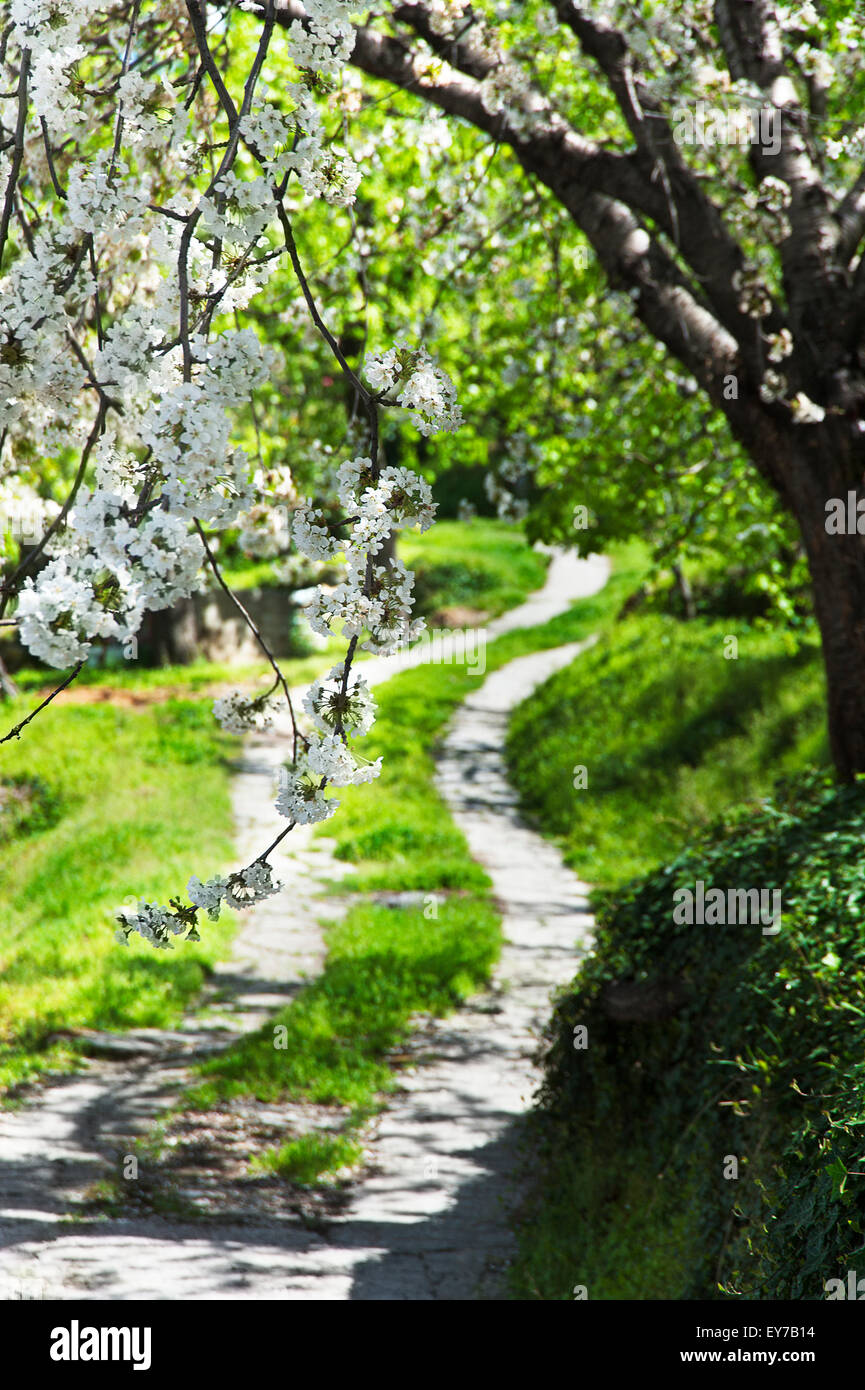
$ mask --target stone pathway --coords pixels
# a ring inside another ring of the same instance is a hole
[[[316,918],[324,913],[320,880],[342,872],[326,841],[295,830],[289,852],[274,857],[287,892],[243,915],[232,961],[218,968],[209,1007],[171,1033],[144,1029],[101,1044],[104,1055],[82,1073],[51,1085],[20,1111],[0,1112],[0,1299],[492,1299],[502,1295],[502,1275],[511,1247],[506,1214],[520,1125],[538,1078],[530,1060],[549,1009],[550,992],[570,980],[591,939],[585,887],[565,868],[557,851],[520,823],[501,757],[509,710],[582,649],[573,644],[515,660],[495,673],[461,706],[448,733],[439,767],[439,785],[476,858],[489,871],[503,913],[505,947],[491,987],[447,1020],[422,1020],[409,1045],[415,1061],[369,1140],[370,1164],[342,1209],[311,1230],[289,1210],[260,1220],[175,1221],[151,1216],[69,1222],[83,1191],[116,1165],[116,1148],[171,1104],[191,1064],[239,1032],[257,1027],[320,969],[324,953]],[[287,754],[285,727],[248,742],[234,790],[240,860],[252,858],[280,827],[271,796],[275,769]],[[543,590],[489,627],[488,637],[543,621],[603,587],[607,562],[555,555]],[[424,659],[422,651],[366,662],[364,674],[374,684]]]

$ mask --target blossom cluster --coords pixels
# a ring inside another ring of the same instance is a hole
[[[298,509],[293,535],[298,548],[314,560],[344,554],[344,579],[337,585],[319,588],[306,612],[313,629],[329,637],[338,623],[343,638],[355,642],[366,632],[365,649],[381,652],[393,651],[400,641],[420,635],[424,622],[411,620],[413,577],[396,557],[376,563],[390,531],[414,524],[424,531],[431,523],[435,509],[428,483],[406,468],[389,467],[377,471],[370,457],[360,456],[342,462],[337,472],[339,504],[349,513],[348,534],[341,538],[320,509]],[[292,767],[284,769],[275,808],[293,823],[306,824],[330,818],[339,802],[325,795],[326,788],[364,783],[380,775],[381,759],[370,762],[359,757],[350,742],[366,734],[373,723],[375,704],[366,683],[346,660],[311,685],[303,704],[312,727]]]
[[[215,877],[203,883],[195,876],[190,878],[186,891],[192,906],[185,906],[173,899],[170,907],[144,901],[139,901],[136,912],[125,908],[118,916],[119,926],[115,933],[117,943],[128,946],[130,936],[136,933],[156,949],[172,949],[171,937],[185,933],[185,940],[200,940],[197,928],[197,911],[204,911],[211,920],[218,920],[223,904],[231,908],[247,908],[279,892],[282,885],[273,879],[272,867],[264,860],[258,860],[237,873],[226,877]]]
[[[111,637],[124,644],[136,635],[145,610],[165,608],[192,592],[203,554],[199,537],[190,534],[183,519],[157,507],[136,524],[132,523],[134,500],[106,490],[92,494],[82,488],[77,506],[70,512],[68,526],[60,540],[49,542],[49,550],[55,555],[34,580],[28,577],[19,595],[18,614],[20,638],[38,658],[56,666],[68,666],[87,657],[93,637]]]
[[[236,734],[242,734],[255,730],[266,730],[272,726],[273,717],[265,697],[252,697],[236,691],[224,697],[217,698],[213,704],[214,717],[225,731]]]
[[[304,6],[308,19],[305,24],[295,19],[288,29],[289,52],[297,67],[335,75],[350,58],[355,39],[350,17],[355,7],[349,0],[305,0]]]
[[[400,405],[412,411],[411,421],[419,431],[427,436],[439,431],[455,431],[463,421],[453,382],[432,359],[424,346],[413,350],[405,340],[399,340],[392,348],[382,354],[369,357],[365,364],[365,376],[372,389],[385,394],[394,392]]]

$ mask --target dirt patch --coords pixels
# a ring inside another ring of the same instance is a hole
[[[430,627],[453,629],[476,628],[485,625],[488,621],[490,616],[489,612],[468,607],[456,605],[451,607],[442,608],[429,615],[428,622]]]
[[[139,690],[135,690],[104,685],[73,686],[61,692],[53,702],[57,705],[84,705],[107,704],[118,707],[135,708],[160,704],[170,699],[217,698],[239,688],[247,688],[243,682],[231,683],[222,682],[195,687],[184,685],[162,686]],[[29,692],[37,701],[47,698],[55,687],[48,686]]]
[[[294,1104],[269,1104],[244,1099],[225,1102],[219,1110],[188,1111],[169,1120],[159,1137],[116,1142],[116,1175],[95,1185],[83,1203],[88,1214],[158,1215],[196,1221],[219,1220],[298,1220],[313,1229],[340,1215],[346,1207],[351,1181],[347,1173],[312,1188],[286,1179],[276,1173],[254,1169],[253,1160],[297,1137],[315,1131],[333,1133],[340,1114],[329,1108]],[[136,1159],[137,1173],[131,1178],[128,1173],[130,1156]]]

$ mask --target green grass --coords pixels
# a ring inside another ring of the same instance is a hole
[[[506,749],[511,777],[533,822],[562,845],[567,862],[587,881],[607,887],[624,881],[671,854],[689,834],[710,822],[721,808],[770,790],[775,777],[828,761],[823,667],[815,638],[791,651],[786,634],[748,629],[729,620],[684,622],[648,613],[609,628],[598,645],[543,685],[514,713]],[[738,660],[724,659],[725,637],[738,635]],[[587,787],[574,786],[576,767],[586,768]]]
[[[278,1149],[269,1151],[250,1165],[253,1171],[273,1172],[296,1184],[311,1186],[324,1175],[355,1166],[362,1157],[362,1147],[357,1143],[339,1135],[309,1133],[287,1143]]]
[[[522,602],[529,593],[543,585],[548,561],[544,555],[528,547],[521,527],[504,521],[476,517],[469,522],[441,521],[423,535],[407,532],[400,537],[399,556],[414,573],[418,614],[430,615],[443,608],[458,606],[479,610],[493,618]]]
[[[230,918],[212,927],[201,945],[158,954],[141,941],[124,951],[113,939],[117,909],[139,897],[162,901],[183,890],[191,872],[207,877],[232,859],[227,759],[238,745],[214,726],[209,704],[174,700],[136,712],[108,706],[71,706],[49,709],[14,742],[0,749],[2,778],[39,781],[41,813],[33,824],[19,824],[4,845],[0,869],[0,969],[4,985],[0,1002],[0,1088],[5,1089],[70,1060],[68,1044],[44,1047],[51,1032],[82,1027],[113,1029],[174,1024],[200,991],[209,966],[226,952],[232,929]],[[34,702],[25,696],[3,708],[9,723],[21,717]]]
[[[517,1225],[519,1254],[508,1275],[511,1295],[518,1300],[567,1301],[584,1296],[591,1301],[646,1300],[676,1300],[684,1297],[689,1283],[687,1269],[700,1239],[686,1181],[671,1186],[659,1183],[636,1132],[627,1133],[593,1132],[590,1139],[567,1131],[554,1137],[534,1123],[532,1164],[537,1188]]]
[[[247,1035],[201,1067],[202,1083],[191,1092],[190,1103],[207,1109],[231,1097],[252,1096],[263,1101],[294,1099],[364,1110],[373,1103],[377,1092],[391,1088],[392,1076],[386,1060],[388,1052],[407,1036],[409,1015],[419,1010],[444,1014],[482,984],[495,956],[498,942],[495,913],[476,897],[440,905],[438,921],[425,921],[421,911],[362,905],[350,912],[348,921],[327,931],[328,960],[322,975],[306,987],[291,1006],[279,1012],[260,1031]]]

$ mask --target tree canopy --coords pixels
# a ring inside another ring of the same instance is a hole
[[[857,521],[865,410],[865,184],[863,16],[838,3],[783,5],[751,0],[480,4],[435,0],[360,14],[347,0],[149,3],[145,0],[8,0],[0,28],[0,504],[8,521],[0,614],[34,656],[75,676],[96,641],[111,637],[132,654],[143,615],[192,592],[208,567],[220,580],[220,537],[236,538],[251,555],[300,556],[308,576],[343,565],[341,582],[319,588],[312,625],[345,638],[346,656],[310,694],[306,722],[293,719],[295,757],[278,802],[289,826],[333,813],[326,789],[377,775],[355,750],[372,717],[372,700],[353,664],[359,650],[389,651],[414,635],[411,576],[391,550],[392,531],[433,520],[430,481],[455,464],[485,467],[488,495],[510,515],[529,514],[530,533],[596,550],[612,538],[640,533],[675,570],[687,552],[747,568],[790,617],[790,572],[806,557],[826,661],[833,753],[842,778],[865,771],[865,555]],[[226,901],[250,901],[272,890],[267,851],[234,877],[193,887],[193,906],[147,907],[134,924],[159,945]],[[262,697],[228,696],[215,714],[236,731],[266,722],[290,694],[275,660],[272,690]]]

